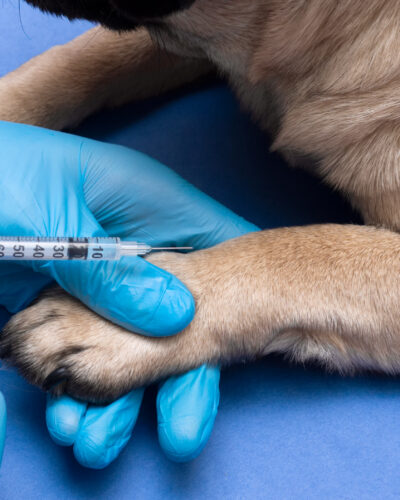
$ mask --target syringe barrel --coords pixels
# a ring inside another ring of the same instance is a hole
[[[80,238],[68,238],[58,237],[54,238],[40,237],[0,237],[0,262],[3,260],[22,261],[26,260],[33,261],[58,260],[60,261],[71,260],[91,260],[95,261],[104,260],[116,260],[120,258],[120,238],[104,237]]]

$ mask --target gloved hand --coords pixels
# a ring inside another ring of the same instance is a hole
[[[135,151],[70,135],[23,125],[0,122],[0,234],[36,236],[92,236],[109,235],[146,242],[151,245],[172,245],[204,248],[257,229],[199,191],[161,164]],[[139,258],[124,258],[117,262],[39,262],[19,264],[0,263],[0,302],[13,313],[26,306],[46,284],[54,280],[97,312],[128,329],[152,335],[170,335],[183,329],[194,316],[194,304],[191,295],[177,279]],[[74,446],[75,457],[84,465],[95,468],[105,467],[117,456],[128,440],[135,424],[143,392],[135,391],[106,407],[93,407],[66,397],[58,399],[49,398],[46,416],[50,434],[57,443]],[[171,378],[160,386],[157,402],[160,443],[167,455],[176,460],[185,460],[196,456],[205,444],[211,431],[219,400],[218,386],[219,372],[217,368],[203,367],[183,376]]]

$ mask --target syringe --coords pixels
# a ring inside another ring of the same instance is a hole
[[[143,256],[155,251],[181,251],[192,250],[192,247],[153,247],[144,243],[133,241],[122,241],[117,237],[80,237],[76,238],[70,237],[4,237],[0,236],[0,261],[20,261],[79,260],[91,261],[110,260],[117,260],[124,256]]]

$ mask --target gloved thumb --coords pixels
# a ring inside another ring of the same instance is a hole
[[[60,286],[98,313],[109,320],[137,333],[156,336],[167,336],[175,334],[184,329],[193,318],[195,309],[194,300],[188,289],[174,276],[158,268],[139,257],[124,257],[117,261],[45,261],[32,263],[34,270],[52,277]],[[84,219],[91,222],[79,231],[87,236],[107,236],[90,212]]]
[[[125,257],[119,261],[99,262],[50,262],[41,268],[41,273],[45,270],[55,279],[60,286],[83,302],[89,307],[104,317],[126,328],[139,333],[156,336],[165,336],[172,335],[181,331],[189,324],[194,315],[194,301],[190,293],[182,283],[175,277],[138,257]]]

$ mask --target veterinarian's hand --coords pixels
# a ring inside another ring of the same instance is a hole
[[[146,211],[154,211],[158,201],[141,203],[142,192],[149,189],[148,185],[140,185],[141,179],[136,179],[137,195],[130,197],[122,191],[128,184],[129,177],[137,177],[142,170],[154,170],[154,179],[158,174],[159,164],[146,156],[126,149],[38,128],[11,123],[0,122],[0,233],[8,235],[37,236],[105,236],[107,224],[113,223],[110,233],[128,237],[136,230],[136,237],[152,243],[154,238],[147,232]],[[66,290],[97,312],[126,328],[151,335],[164,336],[178,333],[190,322],[194,313],[194,301],[189,291],[174,277],[139,258],[126,258],[116,262],[84,262],[46,261],[24,262],[25,273],[21,273],[21,264],[0,263],[0,302],[12,313],[27,306],[46,283],[55,280]],[[133,218],[132,211],[136,213],[135,228],[130,224]],[[28,287],[28,269],[32,270]],[[164,189],[161,180],[158,189]]]
[[[170,170],[144,155],[127,149],[69,135],[26,126],[0,122],[0,145],[2,154],[0,160],[0,233],[27,235],[114,235],[146,242],[153,245],[181,245],[203,248],[257,229],[194,188]],[[0,262],[0,302],[13,312],[25,307],[48,282],[54,280],[97,312],[130,329],[155,335],[168,335],[183,329],[193,316],[194,307],[191,295],[177,279],[138,258],[128,258],[116,263],[49,262],[31,263],[24,266]],[[91,407],[66,397],[56,400],[49,398],[47,421],[52,438],[61,445],[74,445],[75,456],[84,465],[97,468],[105,467],[117,456],[128,440],[137,418],[143,391],[135,391],[106,407]],[[171,459],[186,460],[197,455],[205,444],[211,431],[218,404],[219,371],[215,368],[204,367],[182,376],[171,378],[161,386],[157,400],[160,444]]]

